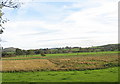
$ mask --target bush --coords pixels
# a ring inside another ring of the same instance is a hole
[[[2,52],[2,57],[15,57],[16,56],[15,53],[10,52],[12,53],[8,52]]]
[[[47,56],[43,53],[41,53],[41,56]]]

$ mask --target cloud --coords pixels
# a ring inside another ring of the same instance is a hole
[[[28,49],[45,48],[71,46],[79,46],[83,47],[100,45],[112,43],[116,43],[118,42],[117,37],[118,39],[117,14],[117,3],[118,5],[117,0],[116,1],[112,0],[100,0],[102,1],[96,0],[91,1],[89,0],[85,0],[87,1],[73,2],[60,2],[54,3],[56,2],[46,3],[30,3],[25,5],[18,10],[16,11],[15,9],[15,13],[13,17],[16,17],[9,22],[5,25],[6,29],[4,34],[2,35],[2,39],[8,42],[4,42],[1,44],[5,47],[13,46],[14,47],[18,47],[24,49]]]

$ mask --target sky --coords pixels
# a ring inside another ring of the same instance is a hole
[[[95,46],[118,43],[118,1],[120,0],[25,0],[27,1],[21,0],[22,4],[20,8],[16,9],[4,8],[3,10],[4,14],[4,18],[8,18],[10,21],[5,24],[4,23],[5,31],[1,36],[2,41],[1,44],[4,48],[8,47],[12,47],[24,49],[32,49],[47,48],[66,47],[64,46],[77,47],[75,46],[82,47],[88,47]]]

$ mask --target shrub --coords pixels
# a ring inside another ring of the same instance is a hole
[[[41,56],[47,56],[43,53],[41,53]]]

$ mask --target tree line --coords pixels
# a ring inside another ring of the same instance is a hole
[[[108,44],[110,45],[97,46],[84,48],[78,47],[68,47],[68,46],[60,48],[52,48],[48,49],[50,48],[43,49],[39,49],[27,50],[23,50],[18,48],[17,47],[15,51],[10,50],[12,51],[4,51],[4,48],[3,51],[2,56],[5,57],[12,57],[18,55],[16,56],[21,55],[35,55],[40,54],[41,56],[45,56],[45,54],[50,54],[65,53],[73,53],[88,52],[94,52],[109,51],[119,51],[119,48],[118,48],[120,45],[120,44]]]

